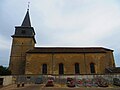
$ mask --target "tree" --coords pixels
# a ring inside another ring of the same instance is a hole
[[[0,75],[11,75],[11,71],[7,68],[9,67],[0,66]]]

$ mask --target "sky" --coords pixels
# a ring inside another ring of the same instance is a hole
[[[35,29],[36,35],[35,37],[37,42],[36,46],[62,46],[89,47],[103,47],[108,48],[114,50],[114,57],[116,65],[116,66],[120,66],[120,36],[120,0],[34,0],[30,1],[26,0],[0,0],[0,65],[7,66],[9,65],[10,53],[11,49],[12,39],[11,35],[13,35],[15,31],[15,26],[20,26],[25,16],[28,6],[28,2],[30,2],[30,15],[32,26]]]

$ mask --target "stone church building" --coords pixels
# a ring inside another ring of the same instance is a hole
[[[116,66],[115,65],[113,54],[113,50],[101,47],[35,47],[36,42],[35,37],[35,31],[33,27],[31,25],[29,14],[29,10],[27,10],[27,12],[21,26],[16,26],[14,35],[12,35],[12,42],[10,60],[9,67],[13,75],[25,75],[23,74],[32,75],[42,75],[51,74],[56,75],[69,74],[73,75],[77,74],[105,74],[105,70],[108,68],[112,68]]]

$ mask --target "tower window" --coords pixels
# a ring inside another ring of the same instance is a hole
[[[42,74],[47,74],[47,64],[43,64],[42,67]]]
[[[23,29],[21,33],[24,34],[27,32],[24,30]]]
[[[79,67],[79,63],[75,63],[75,74],[79,74],[80,72]]]
[[[59,73],[60,75],[64,74],[64,66],[61,62],[59,65]]]
[[[91,73],[95,73],[95,64],[94,63],[90,63],[90,69]]]

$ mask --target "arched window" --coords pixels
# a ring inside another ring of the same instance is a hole
[[[94,63],[90,63],[90,69],[91,73],[95,73],[95,64]]]
[[[42,74],[47,74],[47,64],[43,64],[42,67]]]
[[[64,74],[64,66],[61,62],[59,65],[59,74]]]
[[[79,64],[80,63],[75,63],[75,74],[79,74],[80,73]]]

